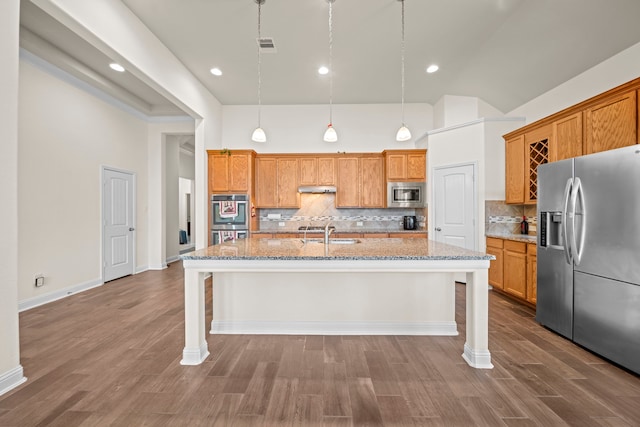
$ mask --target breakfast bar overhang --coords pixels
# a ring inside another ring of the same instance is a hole
[[[427,293],[431,286],[443,286],[452,291],[455,286],[454,273],[466,273],[466,339],[462,355],[465,361],[474,368],[489,369],[493,367],[488,346],[488,268],[493,256],[425,239],[392,239],[362,239],[350,244],[325,244],[321,242],[304,242],[299,239],[280,239],[271,242],[267,239],[245,239],[216,245],[181,256],[185,273],[185,343],[181,365],[196,365],[202,363],[209,355],[205,325],[205,277],[211,273],[214,287],[214,300],[216,280],[226,275],[259,273],[259,278],[271,276],[277,277],[280,282],[286,282],[293,275],[307,274],[316,278],[326,276],[327,289],[341,285],[334,283],[342,274],[351,277],[367,274],[371,278],[391,273],[398,273],[414,276]],[[295,283],[296,288],[307,286],[303,281]],[[447,311],[456,311],[453,304],[447,304]],[[264,288],[269,285],[267,281],[255,285]],[[448,319],[452,319],[455,313],[445,313]],[[431,335],[427,330],[416,335]],[[430,283],[430,277],[439,278]]]

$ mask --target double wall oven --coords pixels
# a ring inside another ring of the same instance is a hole
[[[246,238],[249,236],[250,204],[248,195],[244,194],[215,194],[211,196],[211,244],[216,244],[227,241]]]

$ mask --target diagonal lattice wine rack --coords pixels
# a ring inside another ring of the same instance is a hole
[[[537,200],[537,167],[541,164],[548,163],[549,156],[548,153],[549,152],[548,139],[544,139],[530,144],[529,145],[529,197],[528,199],[533,201]]]

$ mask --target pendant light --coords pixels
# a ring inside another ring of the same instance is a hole
[[[266,135],[264,131],[261,127],[261,49],[260,45],[261,35],[261,8],[262,4],[264,4],[266,0],[254,0],[258,5],[258,21],[257,25],[258,37],[258,126],[253,132],[251,139],[255,142],[266,142]]]
[[[338,138],[337,139],[337,134],[332,124],[332,104],[333,82],[332,54],[332,6],[335,0],[327,0],[329,4],[329,72],[329,87],[330,85],[329,94],[329,123],[323,138],[325,142],[336,142]]]
[[[401,2],[401,49],[401,103],[402,125],[398,130],[396,136],[396,141],[401,142],[407,141],[411,139],[411,133],[405,125],[404,120],[404,103],[405,81],[405,19],[404,0],[397,0]]]

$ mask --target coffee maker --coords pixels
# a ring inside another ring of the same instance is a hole
[[[417,223],[416,216],[404,216],[403,219],[403,226],[404,230],[413,230],[417,229]]]

